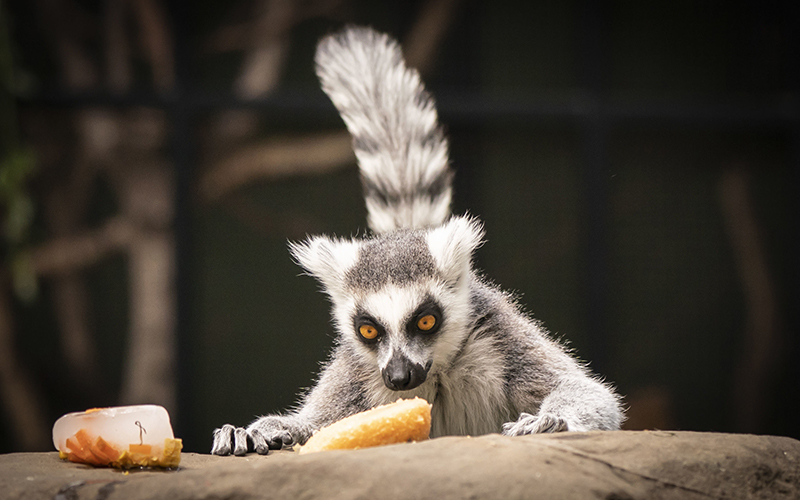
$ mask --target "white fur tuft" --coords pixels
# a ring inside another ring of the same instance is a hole
[[[476,219],[464,216],[458,216],[452,218],[442,226],[428,232],[427,239],[430,251],[439,269],[449,286],[456,286],[462,279],[467,277],[471,268],[472,256],[475,250],[481,246],[484,233],[481,223]]]
[[[289,247],[292,255],[298,264],[304,268],[311,275],[320,281],[328,294],[335,300],[345,294],[345,274],[354,264],[358,257],[358,244],[354,241],[322,236],[316,236],[300,243],[290,243]]]

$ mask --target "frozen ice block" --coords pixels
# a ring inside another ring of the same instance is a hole
[[[86,411],[66,414],[57,420],[53,428],[53,441],[62,458],[75,462],[84,463],[99,466],[109,466],[127,468],[139,466],[148,467],[177,467],[180,462],[181,439],[174,439],[168,413],[164,407],[153,405],[142,405],[93,409]]]

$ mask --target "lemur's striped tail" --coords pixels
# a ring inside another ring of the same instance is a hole
[[[367,28],[349,28],[339,33],[326,37],[319,43],[315,58],[317,74],[325,91],[339,111],[353,139],[353,145],[358,161],[364,188],[369,226],[374,232],[385,232],[403,228],[421,228],[441,225],[449,217],[452,191],[452,172],[448,164],[448,142],[439,126],[434,102],[424,88],[417,71],[406,67],[398,43],[390,37]]]

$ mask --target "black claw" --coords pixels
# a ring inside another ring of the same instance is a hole
[[[294,442],[293,438],[290,434],[286,433],[280,436],[280,440],[281,440],[283,446],[288,447],[289,447],[293,446]]]

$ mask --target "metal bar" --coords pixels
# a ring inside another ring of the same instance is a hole
[[[189,428],[192,400],[191,380],[193,379],[190,362],[193,354],[190,323],[191,313],[191,294],[192,286],[190,265],[192,244],[191,203],[192,182],[194,172],[193,165],[196,155],[192,126],[196,104],[186,99],[192,87],[189,64],[190,58],[188,23],[190,11],[187,0],[181,0],[170,3],[170,13],[174,36],[175,84],[171,93],[162,97],[172,125],[172,132],[170,148],[175,174],[175,201],[174,226],[176,261],[174,281],[176,300],[175,340],[176,344],[177,414],[173,419],[176,435],[188,437],[187,444],[189,449],[195,450],[196,443],[192,443]]]
[[[800,386],[800,363],[796,363],[800,356],[800,342],[796,341],[798,331],[800,331],[800,309],[791,305],[791,300],[796,300],[800,294],[800,261],[797,257],[800,253],[800,197],[795,196],[794,209],[794,233],[789,246],[795,257],[789,268],[793,276],[792,283],[789,284],[789,295],[790,299],[787,303],[787,328],[785,332],[786,338],[794,337],[792,353],[784,357],[783,362],[789,366],[788,375],[794,377],[794,384],[795,392]],[[800,93],[800,36],[795,29],[791,29],[787,44],[789,48],[787,56],[788,65],[787,70],[789,88],[795,93]],[[800,192],[800,109],[796,108],[793,111],[793,125],[790,132],[791,164],[794,173],[793,184],[795,195]],[[784,410],[789,416],[786,429],[781,429],[777,432],[787,432],[791,428],[796,436],[800,425],[800,400],[796,397],[780,398],[790,402],[789,407]],[[800,20],[800,4],[793,2],[787,2],[783,7],[783,17],[787,26],[795,27]]]
[[[588,355],[596,372],[604,375],[608,364],[608,260],[607,217],[608,197],[606,179],[608,168],[608,114],[601,102],[606,89],[604,78],[605,55],[603,29],[604,15],[602,3],[591,0],[585,0],[581,7],[581,21],[580,60],[583,84],[588,91],[587,106],[581,110],[582,145],[584,174],[584,233],[583,256],[586,287],[586,316],[589,351]]]
[[[654,97],[609,96],[600,101],[597,92],[576,92],[565,94],[512,95],[493,97],[477,92],[435,91],[439,112],[443,120],[454,125],[480,125],[502,123],[511,123],[515,125],[534,124],[544,121],[581,122],[600,118],[609,125],[644,122],[675,124],[683,126],[790,127],[800,121],[800,92],[761,97],[757,99],[738,96],[679,98],[667,99]],[[123,95],[99,92],[84,93],[48,92],[17,98],[22,107],[49,106],[79,107],[88,106],[103,106],[118,107],[141,106],[167,109],[176,105],[176,100],[180,100],[180,105],[198,114],[223,109],[246,109],[276,115],[293,122],[338,123],[340,119],[333,106],[321,92],[281,90],[261,99],[245,100],[223,93],[192,91],[185,89],[179,93],[162,94],[137,92]]]

